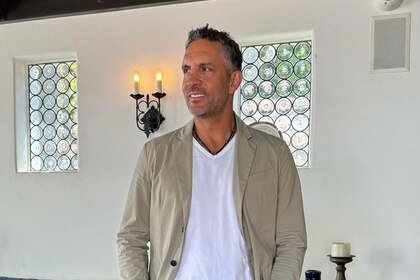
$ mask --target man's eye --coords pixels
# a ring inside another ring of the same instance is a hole
[[[191,70],[188,68],[183,68],[182,71],[185,75],[187,73]]]

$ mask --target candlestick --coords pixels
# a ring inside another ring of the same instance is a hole
[[[351,262],[352,262],[354,255],[350,255],[349,257],[336,257],[329,255],[327,256],[329,257],[331,262],[335,263],[337,265],[336,268],[337,273],[336,278],[335,280],[346,280],[345,273],[346,269],[345,264]]]
[[[139,80],[140,78],[138,72],[134,72],[134,77],[133,75],[134,83],[134,93],[139,93]]]
[[[331,251],[331,256],[334,257],[350,257],[351,255],[351,244],[349,243],[339,242],[335,242],[332,244]]]
[[[162,74],[159,70],[156,74],[157,90],[157,92],[161,93],[162,91]]]

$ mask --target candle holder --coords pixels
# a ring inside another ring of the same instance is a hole
[[[166,93],[162,92],[155,92],[157,93],[150,94],[157,99],[150,100],[149,94],[144,95],[139,93],[130,94],[131,97],[136,100],[136,122],[137,126],[141,131],[145,132],[147,139],[151,133],[153,133],[158,130],[161,124],[165,119],[160,111],[160,99],[166,96]],[[146,101],[141,99],[146,96]]]
[[[354,256],[356,255],[351,255],[348,257],[335,257],[330,255],[326,255],[331,259],[329,260],[337,265],[336,268],[337,273],[336,278],[335,280],[346,280],[345,273],[346,268],[345,265],[346,264],[350,262],[352,262]]]

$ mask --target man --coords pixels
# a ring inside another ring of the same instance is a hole
[[[286,144],[280,139],[248,127],[233,113],[233,96],[242,79],[241,67],[242,57],[238,44],[226,33],[206,27],[190,31],[182,64],[184,76],[182,88],[187,106],[194,117],[192,121],[183,127],[146,143],[140,155],[131,184],[121,227],[118,237],[120,270],[122,279],[231,280],[269,279],[299,280],[306,246],[306,235],[299,178],[290,152]],[[148,256],[148,242],[150,242],[150,263]]]

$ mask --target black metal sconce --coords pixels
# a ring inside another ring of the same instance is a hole
[[[149,94],[146,95],[138,93],[139,89],[139,76],[136,72],[134,75],[134,87],[135,93],[129,95],[136,100],[136,122],[137,126],[141,131],[145,132],[147,138],[149,137],[150,133],[154,133],[159,129],[161,124],[165,119],[160,111],[161,107],[160,100],[167,95],[162,91],[162,87],[161,74],[159,71],[156,75],[157,81],[157,92],[150,94],[156,98],[151,100]],[[142,99],[146,96],[146,100]]]

